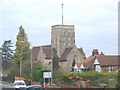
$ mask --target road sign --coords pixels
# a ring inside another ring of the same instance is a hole
[[[52,76],[51,72],[43,72],[43,78],[51,78]]]

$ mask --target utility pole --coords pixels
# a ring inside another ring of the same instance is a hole
[[[2,81],[2,50],[0,48],[0,81]],[[2,85],[0,85],[0,88],[2,88]]]
[[[31,86],[32,84],[32,72],[33,68],[32,59],[32,45],[31,48]]]
[[[51,45],[51,87],[53,87],[53,47]]]
[[[21,53],[20,64],[20,78],[21,80],[22,68],[22,64],[21,66],[22,62],[22,55]]]
[[[21,46],[21,51],[20,64],[20,78],[21,80],[22,72],[22,64],[23,52],[23,46]],[[19,41],[19,42],[24,44],[25,41]]]

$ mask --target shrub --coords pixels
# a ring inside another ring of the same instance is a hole
[[[99,72],[101,73],[97,72],[90,71],[88,72],[84,72],[80,73],[82,72],[72,73],[63,74],[61,79],[65,81],[63,82],[72,83],[73,83],[77,81],[78,80],[78,76],[80,80],[82,78],[87,81],[88,80],[92,81],[91,82],[91,84],[98,85],[102,84],[106,84],[110,81],[107,80],[112,79],[116,80],[117,83],[118,79],[118,73],[117,72],[113,72],[109,73],[110,72],[104,73],[106,72]]]
[[[42,68],[36,68],[35,70],[34,68],[33,75],[33,81],[38,81],[43,82],[43,72],[50,72],[50,70],[40,69]]]

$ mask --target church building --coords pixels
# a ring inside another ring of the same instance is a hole
[[[86,58],[86,57],[84,52],[82,48],[81,46],[81,48],[77,48],[77,46],[75,44],[75,32],[74,25],[53,25],[51,28],[51,45],[39,46],[35,47],[35,45],[32,49],[32,60],[40,60],[44,68],[46,68],[50,69],[51,67],[51,65],[50,64],[54,56],[60,57],[59,58],[59,64],[61,69],[65,72],[70,72],[71,70],[71,66],[74,59],[76,64],[82,62],[80,61]]]

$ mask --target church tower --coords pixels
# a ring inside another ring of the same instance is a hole
[[[55,48],[57,52],[57,55],[60,57],[62,53],[63,53],[65,49],[69,47],[73,47],[75,44],[75,36],[74,25],[54,25],[53,27],[52,25],[51,36],[51,42],[52,48]]]
[[[52,48],[55,48],[57,52],[57,55],[60,57],[62,53],[63,53],[65,49],[69,47],[73,47],[75,44],[75,36],[74,25],[63,25],[63,5],[64,5],[62,2],[61,6],[62,4],[62,25],[55,25],[50,28],[52,28],[51,33],[51,42]]]

